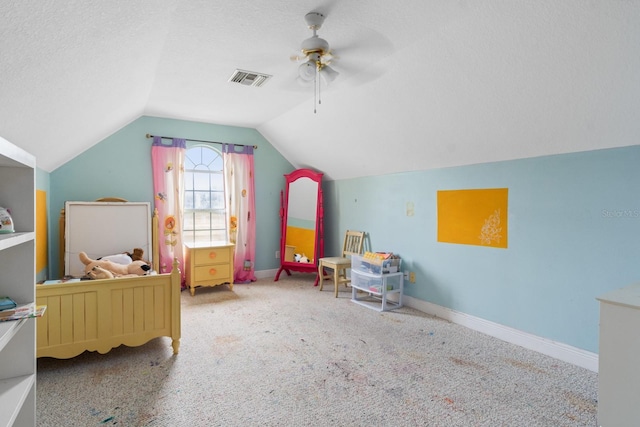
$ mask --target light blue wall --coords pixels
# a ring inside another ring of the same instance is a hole
[[[284,185],[283,175],[293,170],[292,165],[281,156],[261,134],[254,129],[143,116],[50,173],[50,213],[49,217],[50,241],[49,249],[50,277],[58,277],[60,270],[58,260],[59,253],[58,224],[59,213],[66,201],[85,201],[110,196],[122,197],[128,200],[154,202],[151,163],[151,139],[146,138],[146,134],[158,135],[259,146],[254,155],[256,182],[256,225],[257,231],[256,270],[276,269],[280,263],[274,256],[280,245],[280,192]]]
[[[640,146],[452,168],[324,182],[325,238],[327,256],[338,252],[346,229],[362,229],[368,231],[370,250],[391,250],[402,256],[404,269],[416,272],[416,284],[407,284],[407,295],[549,339],[597,353],[599,313],[596,297],[608,291],[636,282],[640,276],[640,247],[637,243],[640,232]],[[283,185],[283,175],[294,169],[257,131],[250,129],[148,117],[142,117],[48,175],[42,171],[37,174],[37,188],[50,189],[49,242],[51,277],[57,277],[58,214],[65,200],[91,200],[99,197],[115,195],[134,200],[153,201],[150,158],[151,141],[145,137],[145,133],[260,145],[255,156],[258,230],[256,270],[276,269],[279,264],[273,255],[279,248],[279,195]],[[507,249],[437,243],[436,195],[439,189],[509,188],[509,241]],[[406,216],[407,201],[413,203],[415,216]]]
[[[345,229],[361,229],[370,233],[371,249],[393,251],[403,258],[403,269],[416,272],[416,283],[406,286],[407,295],[592,352],[598,353],[599,306],[595,298],[607,291],[628,285],[640,280],[640,146],[452,168],[328,182],[324,183],[327,254],[338,253]],[[437,191],[442,189],[509,188],[508,249],[437,243]],[[406,216],[407,201],[415,205],[415,216]]]

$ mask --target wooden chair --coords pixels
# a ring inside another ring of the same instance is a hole
[[[351,267],[351,261],[350,256],[354,254],[363,254],[364,238],[365,232],[349,230],[346,230],[342,253],[341,257],[325,257],[319,259],[318,264],[319,290],[322,291],[324,280],[333,278],[335,289],[335,296],[337,299],[338,293],[338,288],[340,283],[345,283],[345,288],[350,281],[347,277],[346,270]],[[324,269],[332,269],[332,274],[326,274]]]

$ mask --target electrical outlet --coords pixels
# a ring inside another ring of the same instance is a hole
[[[415,207],[413,202],[410,201],[406,203],[406,216],[410,216],[408,217],[414,216],[415,211]]]
[[[275,258],[278,259],[280,258],[280,251],[275,251]]]
[[[415,283],[416,278],[415,277],[415,272],[410,272],[409,275],[409,282],[411,283]]]

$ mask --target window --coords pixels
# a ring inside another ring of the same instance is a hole
[[[183,231],[184,242],[193,243],[227,240],[227,225],[225,205],[223,160],[220,152],[212,147],[199,145],[187,149],[185,157],[184,184]]]

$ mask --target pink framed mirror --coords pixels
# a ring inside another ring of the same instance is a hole
[[[322,173],[316,172],[310,169],[297,169],[289,174],[285,174],[285,189],[281,193],[281,208],[280,212],[281,224],[280,257],[281,264],[276,274],[274,281],[278,281],[280,275],[283,270],[290,276],[292,271],[317,274],[318,259],[324,257]]]

